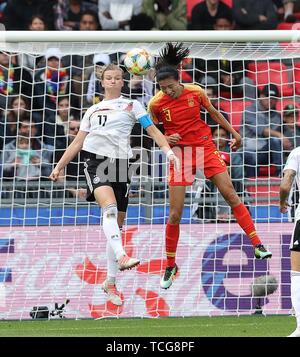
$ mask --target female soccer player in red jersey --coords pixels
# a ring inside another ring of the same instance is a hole
[[[180,83],[177,67],[184,58],[189,54],[189,50],[180,44],[174,45],[169,42],[160,54],[160,58],[156,66],[156,77],[161,90],[149,101],[149,111],[155,123],[163,123],[166,137],[170,145],[174,147],[174,151],[181,160],[180,172],[174,171],[174,167],[170,164],[169,181],[169,189],[170,209],[168,222],[166,228],[166,245],[167,267],[160,283],[161,287],[165,289],[169,288],[178,270],[175,260],[177,245],[179,238],[179,224],[181,219],[186,191],[186,187],[192,184],[194,180],[196,169],[202,169],[206,177],[212,181],[230,206],[238,223],[249,237],[254,248],[254,256],[259,259],[271,258],[272,253],[265,248],[257,234],[253,221],[246,207],[241,201],[234,188],[227,171],[226,165],[222,159],[213,141],[210,128],[200,117],[200,110],[203,106],[213,119],[232,135],[230,146],[232,150],[237,150],[241,144],[241,137],[233,128],[223,116],[211,103],[205,92],[200,86]]]

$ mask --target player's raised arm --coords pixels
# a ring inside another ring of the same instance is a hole
[[[224,129],[232,134],[233,138],[230,143],[230,147],[232,150],[236,150],[241,146],[242,140],[240,135],[239,134],[224,117],[211,103],[209,99],[204,91],[203,92],[202,90],[201,95],[202,104],[208,112],[213,120],[224,128]]]

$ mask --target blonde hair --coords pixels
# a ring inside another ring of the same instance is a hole
[[[122,77],[124,76],[124,72],[122,68],[116,64],[112,63],[109,64],[102,67],[101,80],[105,79],[104,78],[104,74],[106,71],[113,70],[118,70],[122,73]]]

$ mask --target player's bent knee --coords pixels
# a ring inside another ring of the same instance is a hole
[[[103,208],[103,218],[112,219],[117,219],[118,212],[117,205],[115,204],[110,204]]]

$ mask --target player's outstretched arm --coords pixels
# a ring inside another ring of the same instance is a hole
[[[61,170],[63,170],[66,165],[79,153],[82,148],[83,144],[85,138],[88,133],[80,130],[73,141],[68,147],[63,155],[51,173],[49,177],[49,179],[55,182],[59,177]]]
[[[281,182],[280,187],[280,212],[282,213],[286,213],[287,211],[288,205],[289,207],[288,200],[289,194],[291,190],[296,173],[293,169],[288,169],[284,171],[284,175]]]
[[[147,134],[153,138],[153,139],[165,154],[170,162],[173,162],[175,170],[179,170],[179,160],[175,155],[168,143],[166,138],[165,137],[158,128],[154,125],[151,125],[146,128]]]

